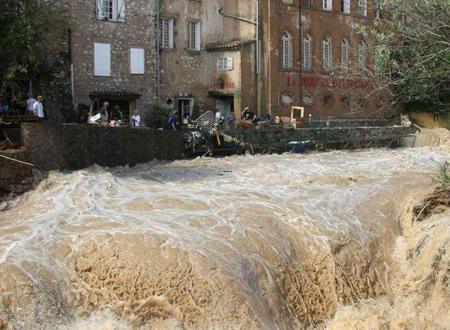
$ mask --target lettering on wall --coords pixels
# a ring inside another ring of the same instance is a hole
[[[332,79],[325,77],[302,77],[301,82],[302,82],[302,86],[312,88],[324,87],[327,88],[352,89],[368,89],[373,87],[373,82],[369,80],[355,79],[346,79],[342,78],[336,79]]]

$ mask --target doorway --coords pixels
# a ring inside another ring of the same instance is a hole
[[[218,98],[216,102],[216,108],[222,115],[225,118],[229,117],[234,110],[234,98],[232,97],[226,97],[222,98]]]

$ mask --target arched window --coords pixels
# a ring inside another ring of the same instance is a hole
[[[361,75],[363,75],[365,73],[366,67],[366,46],[364,42],[362,40],[359,45],[358,57],[359,69]]]
[[[292,68],[292,39],[290,34],[286,32],[285,32],[282,38],[282,49],[283,47],[282,54],[282,65],[283,69],[288,69]]]
[[[311,70],[312,68],[312,40],[310,36],[308,34],[303,40],[303,69],[307,70]]]
[[[349,45],[348,41],[345,39],[343,39],[341,43],[341,67],[344,72],[347,72],[348,70],[348,61]]]
[[[323,69],[326,71],[331,71],[332,69],[332,44],[331,39],[328,37],[322,41],[322,57]]]

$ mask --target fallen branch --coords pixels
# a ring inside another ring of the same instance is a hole
[[[26,162],[20,160],[5,156],[5,155],[0,154],[0,157],[11,161],[26,165],[32,167],[34,167],[34,165],[30,163]]]

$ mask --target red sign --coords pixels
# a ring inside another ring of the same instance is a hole
[[[333,79],[328,77],[312,76],[303,76],[302,79],[302,86],[307,87],[314,88],[321,87],[328,88],[351,89],[369,89],[373,87],[373,83],[371,80],[359,79],[353,79],[339,78]]]

